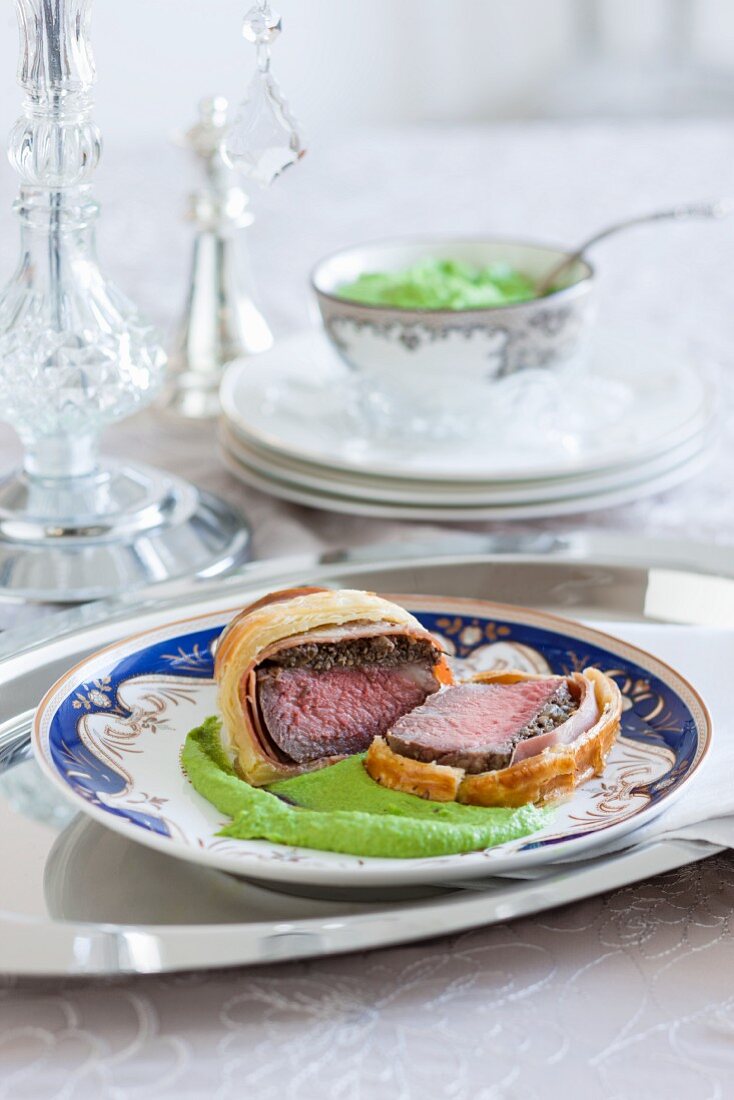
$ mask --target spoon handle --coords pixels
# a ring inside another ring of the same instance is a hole
[[[715,200],[679,205],[671,208],[633,217],[603,229],[586,240],[574,252],[569,254],[539,281],[536,289],[540,297],[551,289],[559,276],[581,259],[589,249],[601,241],[619,232],[638,225],[664,220],[681,220],[700,217],[714,219],[721,219],[734,212],[734,198],[722,198]]]

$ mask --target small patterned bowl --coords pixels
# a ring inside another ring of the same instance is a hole
[[[359,304],[337,296],[339,287],[356,279],[361,273],[400,270],[426,258],[458,260],[479,267],[501,260],[537,280],[569,255],[562,249],[510,240],[450,239],[398,239],[352,247],[322,259],[315,267],[311,280],[326,331],[344,362],[360,375],[372,390],[409,405],[414,414],[470,408],[473,402],[486,398],[488,384],[526,370],[551,370],[570,363],[582,350],[595,315],[594,270],[586,260],[580,260],[565,274],[562,287],[542,298],[500,307],[458,311],[406,309]]]

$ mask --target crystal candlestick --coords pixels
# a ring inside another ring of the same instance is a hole
[[[100,429],[149,403],[162,379],[166,359],[154,330],[101,271],[96,260],[94,226],[98,210],[89,183],[101,155],[100,135],[91,117],[94,67],[89,41],[90,0],[15,0],[22,40],[18,80],[25,93],[23,113],[10,135],[10,161],[22,179],[15,207],[21,226],[21,256],[15,273],[0,295],[0,416],[15,428],[24,446],[23,469],[0,482],[0,597],[72,602],[107,595],[136,585],[191,574],[214,574],[244,559],[248,538],[242,520],[222,502],[167,474],[128,463],[99,463],[97,445]]]
[[[218,392],[225,365],[235,359],[266,350],[272,345],[273,339],[267,323],[252,299],[248,259],[243,230],[253,222],[247,195],[237,183],[234,173],[222,157],[222,141],[228,125],[228,103],[222,96],[205,98],[199,105],[199,119],[179,142],[195,156],[203,177],[200,187],[190,196],[189,217],[196,227],[185,309],[173,343],[167,383],[160,402],[164,407],[181,415],[194,418],[216,416],[220,410]]]

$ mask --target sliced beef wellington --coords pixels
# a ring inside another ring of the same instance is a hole
[[[215,674],[219,687],[220,707],[240,772],[251,784],[260,785],[332,763],[342,757],[366,750],[370,743],[452,679],[436,639],[406,610],[373,594],[348,590],[303,589],[277,593],[240,613],[219,638],[215,650]]]
[[[622,702],[617,684],[596,669],[590,668],[568,677],[545,677],[517,672],[485,672],[471,681],[429,696],[425,702],[397,721],[383,737],[377,737],[367,753],[366,766],[370,776],[387,787],[439,801],[457,801],[486,806],[517,806],[530,802],[542,803],[565,797],[594,774],[600,774],[619,729]]]

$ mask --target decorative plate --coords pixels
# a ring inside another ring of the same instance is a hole
[[[238,454],[223,446],[221,456],[228,470],[243,483],[270,495],[313,508],[346,514],[397,520],[417,520],[444,523],[487,520],[510,521],[554,517],[615,507],[630,503],[642,497],[668,491],[701,472],[711,460],[710,436],[686,457],[680,458],[681,450],[670,457],[670,465],[647,477],[644,467],[627,482],[619,487],[583,495],[563,496],[534,503],[470,505],[431,504],[403,504],[381,500],[376,496],[370,500],[359,499],[348,493],[342,494],[324,486],[321,490],[313,489],[275,473],[264,474]]]
[[[671,447],[663,454],[640,460],[634,467],[622,467],[569,479],[549,479],[532,483],[509,482],[497,485],[475,483],[467,487],[465,483],[401,481],[397,479],[383,479],[305,464],[245,442],[222,424],[219,433],[220,446],[237,462],[266,478],[275,478],[317,493],[333,493],[358,500],[388,504],[447,508],[521,506],[599,495],[658,477],[698,456],[710,441],[712,427],[710,423],[691,437]]]
[[[440,883],[519,870],[550,861],[573,858],[650,820],[681,794],[710,746],[711,724],[707,709],[693,687],[666,664],[642,650],[590,628],[545,613],[470,599],[390,596],[414,612],[441,640],[463,674],[494,667],[518,667],[537,672],[565,674],[592,664],[616,678],[624,697],[623,727],[603,775],[585,785],[557,809],[550,824],[534,835],[483,851],[423,859],[372,859],[217,836],[223,817],[190,786],[178,759],[187,732],[217,710],[210,645],[237,609],[164,625],[104,649],[70,671],[50,689],[36,713],[33,744],[42,769],[85,813],[126,836],[171,855],[256,879],[324,886],[402,886],[412,883]]]

